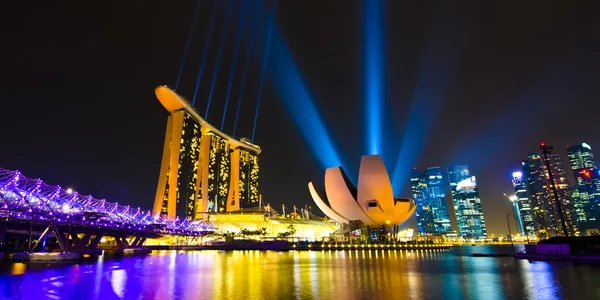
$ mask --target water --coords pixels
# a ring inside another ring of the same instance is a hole
[[[283,252],[239,251],[232,252],[204,251],[187,252],[169,251],[157,252],[147,257],[130,257],[79,264],[51,265],[36,263],[16,263],[0,265],[0,299],[265,299],[522,299],[600,299],[600,266],[567,262],[532,262],[507,258],[469,257],[468,253],[512,253],[511,247],[483,246],[461,246],[449,251],[395,251],[391,250]]]

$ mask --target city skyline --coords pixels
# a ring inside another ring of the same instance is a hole
[[[593,147],[600,145],[600,140],[591,126],[564,126],[596,118],[598,89],[590,79],[598,76],[598,40],[593,29],[597,21],[575,6],[550,4],[542,8],[526,3],[517,14],[510,8],[487,3],[472,7],[462,4],[453,9],[438,3],[387,3],[386,10],[397,17],[386,25],[387,86],[382,137],[389,143],[382,150],[386,166],[392,170],[402,140],[410,140],[404,144],[421,145],[416,159],[403,169],[408,173],[411,167],[466,164],[476,176],[489,234],[507,233],[505,214],[513,211],[511,204],[502,194],[514,190],[509,178],[526,152],[537,149],[540,140],[558,146],[586,142]],[[104,198],[150,209],[154,198],[163,144],[166,113],[151,92],[156,85],[175,83],[191,22],[194,3],[138,6],[116,2],[99,8],[85,3],[69,8],[46,5],[40,11],[25,3],[9,3],[10,9],[20,13],[3,19],[7,28],[16,28],[6,36],[12,42],[2,49],[2,87],[7,93],[6,114],[0,121],[12,146],[0,150],[1,167],[15,169]],[[360,109],[364,100],[361,91],[361,4],[321,3],[315,1],[302,4],[279,2],[275,21],[279,32],[284,37],[314,104],[342,157],[351,162],[363,154]],[[300,206],[311,203],[304,184],[319,177],[323,168],[311,150],[274,87],[270,72],[266,78],[255,141],[268,155],[261,156],[261,189],[264,201],[276,205],[288,203]],[[251,136],[262,61],[253,58],[250,64],[236,136]],[[178,92],[191,98],[204,39],[200,36],[192,41],[187,64]],[[208,121],[219,125],[229,73],[222,69],[215,87],[219,97],[214,98]],[[427,110],[422,115],[430,129],[424,133],[407,125],[415,93]],[[207,29],[209,10],[201,10],[197,32],[204,35]],[[228,113],[223,132],[232,133],[233,115]],[[223,22],[218,18],[213,45],[217,45]],[[572,107],[586,107],[575,114],[563,114]],[[234,39],[229,38],[224,49],[232,51]],[[206,99],[198,98],[198,109],[204,109]],[[539,127],[543,120],[562,119]],[[333,18],[329,12],[337,8],[342,11]],[[411,193],[406,187],[400,195],[407,196]],[[447,56],[450,61],[430,60]],[[567,177],[573,176],[567,163]],[[214,51],[207,54],[214,60],[216,55]],[[315,21],[307,24],[307,15]],[[265,37],[257,37],[257,46]],[[438,91],[431,96],[424,91]],[[161,14],[163,21],[152,17]]]
[[[565,148],[568,159],[568,164],[563,163],[561,150],[542,142],[539,152],[530,152],[526,159],[521,162],[521,169],[512,172],[512,181],[515,192],[505,196],[512,202],[514,219],[517,224],[517,232],[527,238],[546,238],[568,234],[570,236],[597,235],[600,229],[600,225],[597,220],[600,219],[600,177],[590,144],[584,143],[568,145]],[[570,165],[574,181],[568,177],[565,165]]]

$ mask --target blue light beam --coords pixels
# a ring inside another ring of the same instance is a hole
[[[443,3],[435,10],[435,23],[428,37],[427,47],[422,61],[418,79],[413,95],[409,114],[407,118],[395,167],[392,177],[393,190],[400,193],[407,182],[411,171],[417,160],[422,149],[426,143],[426,139],[433,129],[441,107],[448,91],[452,86],[457,66],[464,55],[464,47],[469,41],[470,36],[468,31],[460,27],[462,23],[458,21],[455,15],[447,13],[451,7],[449,3]]]
[[[260,80],[255,114],[254,123],[251,140],[254,141],[257,124],[258,116],[263,88],[265,73],[269,57],[270,44],[273,28],[273,24],[275,11],[275,7],[269,16],[268,27],[268,32],[265,44],[265,47],[263,57],[263,61]]]
[[[219,2],[220,1],[216,1],[213,5],[211,16],[209,23],[209,27],[207,35],[205,39],[203,52],[200,65],[192,101],[192,108],[194,105],[196,100],[198,89],[199,84],[202,76],[208,50],[213,31],[214,25],[216,18],[216,13]]]
[[[422,149],[426,142],[426,138],[434,127],[438,112],[440,106],[450,79],[444,78],[451,68],[447,65],[448,61],[436,59],[432,52],[431,55],[426,55],[426,60],[418,81],[405,127],[392,179],[394,191],[400,192],[407,181],[411,171],[417,160]],[[443,56],[436,56],[439,58]]]
[[[278,95],[287,109],[308,146],[323,168],[343,165],[342,164],[333,143],[315,105],[298,69],[291,53],[278,30],[274,28],[271,43],[271,62],[269,65],[268,75],[273,85],[275,91]]]
[[[202,0],[198,0],[197,3],[193,17],[193,19],[186,43],[185,49],[184,52],[176,82],[175,89],[176,90],[177,90],[185,63],[189,49],[192,37],[195,30],[197,18],[199,11],[201,6]]]
[[[244,0],[242,6],[240,14],[240,18],[236,32],[236,40],[234,48],[234,53],[233,60],[231,65],[228,86],[226,96],[226,100],[223,113],[221,126],[220,128],[222,132],[224,125],[227,113],[229,99],[235,71],[236,64],[238,56],[240,41],[241,43],[241,37],[243,30],[244,21],[246,16],[246,12],[248,4],[248,0]]]
[[[253,39],[254,35],[254,30],[256,22],[256,16],[258,9],[258,4],[255,4],[252,16],[252,20],[251,25],[249,32],[248,43],[246,47],[245,60],[242,73],[242,77],[240,86],[240,90],[237,101],[236,115],[235,118],[233,131],[233,135],[235,138],[241,104],[243,96],[243,92],[245,84],[247,69],[251,52]]]
[[[218,73],[219,69],[220,61],[222,56],[224,45],[226,40],[228,27],[230,22],[232,11],[232,0],[228,1],[228,5],[225,22],[225,25],[220,38],[220,43],[216,63],[215,67],[213,71],[213,78],[209,95],[205,114],[204,118],[207,119],[210,106]]]
[[[365,79],[364,86],[365,94],[366,132],[367,153],[371,154],[379,154],[381,150],[382,114],[382,110],[385,93],[385,78],[383,61],[384,57],[383,34],[383,27],[384,17],[382,0],[365,0],[365,10],[364,8],[365,29],[363,34],[365,51],[364,54],[364,65]]]
[[[509,153],[525,144],[538,142],[534,137],[538,136],[539,140],[544,139],[539,134],[540,126],[532,126],[528,124],[544,124],[544,130],[552,131],[552,126],[560,127],[561,122],[553,122],[545,124],[549,120],[560,120],[561,111],[561,105],[572,99],[582,98],[594,92],[587,90],[594,85],[593,76],[586,77],[581,74],[586,74],[581,66],[587,64],[590,69],[596,67],[579,57],[588,57],[588,55],[581,55],[579,51],[569,54],[563,61],[542,73],[540,77],[533,81],[517,95],[505,94],[495,99],[500,102],[504,98],[512,98],[516,105],[508,105],[505,111],[486,127],[481,129],[477,135],[472,134],[462,137],[460,145],[465,145],[453,151],[449,162],[468,164],[474,174],[494,161],[489,157],[496,157],[501,153]]]

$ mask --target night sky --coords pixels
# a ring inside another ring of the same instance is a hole
[[[502,194],[512,192],[510,176],[528,152],[536,150],[541,141],[554,145],[566,160],[565,145],[587,142],[600,157],[598,117],[600,113],[600,19],[597,14],[600,6],[593,1],[495,2],[462,1],[454,6],[431,1],[386,1],[384,34],[385,70],[383,153],[389,172],[393,173],[401,143],[410,132],[423,138],[414,146],[419,157],[407,160],[407,168],[466,164],[477,177],[489,235],[507,233],[505,217],[512,207]],[[112,201],[150,209],[154,199],[168,113],[154,97],[154,88],[163,83],[174,87],[197,1],[11,1],[3,5],[0,22],[3,39],[0,48],[1,130],[0,167],[19,170],[25,175]],[[305,1],[278,1],[275,17],[276,30],[283,37],[337,150],[352,174],[365,151],[363,64],[363,1]],[[322,185],[324,170],[293,121],[267,74],[261,101],[255,142],[262,147],[260,187],[264,200],[275,206],[311,204],[306,182],[315,181]],[[266,18],[259,18],[236,135],[251,136],[266,32]],[[192,98],[213,2],[203,1],[178,92]],[[220,125],[241,3],[235,0],[232,14],[208,122]],[[225,16],[226,1],[221,2],[195,108],[204,113]],[[233,90],[236,100],[248,31],[243,33]],[[230,104],[223,131],[232,133],[235,105]],[[413,118],[426,125],[411,126]],[[258,13],[264,15],[268,10],[263,6]],[[402,195],[410,195],[406,185]],[[413,108],[422,108],[416,116]]]

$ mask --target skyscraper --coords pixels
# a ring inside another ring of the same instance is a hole
[[[512,183],[516,194],[510,199],[512,203],[515,217],[520,234],[524,236],[531,236],[535,235],[535,230],[528,190],[523,175],[523,171],[517,171],[512,173]]]
[[[574,235],[577,231],[573,202],[571,200],[569,190],[569,186],[560,156],[556,153],[546,154],[546,162],[543,157],[535,153],[533,153],[528,156],[527,160],[523,162],[523,172],[529,193],[533,220],[536,233],[540,239],[565,235],[562,226],[563,219],[569,235]],[[555,196],[552,182],[554,182],[556,194]]]
[[[255,205],[258,201],[258,155],[261,151],[259,147],[245,140],[237,140],[223,133],[204,120],[190,104],[179,95],[167,87],[159,86],[155,91],[157,98],[171,114],[168,118],[162,160],[153,211],[154,215],[169,218],[203,219],[211,212],[228,212]]]
[[[579,223],[582,234],[585,234],[587,230],[598,229],[600,226],[600,178],[596,163],[593,156],[591,148],[587,143],[567,146],[568,156],[575,180],[575,186],[573,187],[571,195],[573,199],[577,221]]]
[[[228,202],[230,206],[228,211],[232,211],[259,206],[258,175],[259,171],[258,156],[256,152],[243,148],[237,148],[232,153],[231,182]],[[247,142],[246,139],[242,138],[241,142]]]
[[[433,209],[427,197],[427,184],[424,175],[419,172],[414,168],[411,177],[411,190],[416,206],[415,214],[418,230],[419,233],[425,236],[435,233]]]
[[[458,227],[458,232],[460,236],[466,239],[477,239],[486,238],[487,234],[485,222],[483,214],[475,176],[471,176],[466,165],[451,166],[448,170],[448,175],[451,191]]]
[[[440,234],[452,231],[451,227],[446,199],[444,179],[440,167],[430,167],[423,172],[423,181],[425,184],[425,194],[426,200],[424,201],[426,206],[428,206],[431,211],[431,216],[433,219],[433,234]]]

